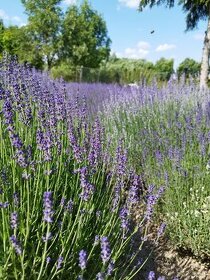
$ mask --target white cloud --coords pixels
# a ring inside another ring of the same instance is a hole
[[[141,41],[137,43],[137,45],[131,48],[131,47],[126,48],[122,53],[117,53],[115,54],[119,57],[125,57],[133,59],[142,59],[146,57],[149,54],[150,44],[146,42],[142,41]]]
[[[15,16],[11,18],[12,20],[18,23],[22,23],[22,19],[20,17],[16,16]]]
[[[160,45],[156,48],[156,52],[160,52],[169,50],[177,48],[175,47],[177,46],[173,44],[169,44],[165,43],[165,44]]]
[[[22,26],[26,25],[26,23],[24,23],[20,17],[16,16],[9,16],[4,10],[0,9],[0,19],[4,19],[3,20],[10,23],[11,24],[15,24],[21,27]]]
[[[140,43],[139,41],[137,45],[139,49],[143,49],[146,50],[150,49],[150,44],[149,43],[144,41],[140,41]]]
[[[4,20],[9,20],[9,17],[4,10],[0,9],[0,18]]]
[[[138,8],[139,4],[139,0],[118,0],[120,4],[121,4],[127,7],[132,8]]]
[[[67,5],[76,5],[77,4],[77,0],[64,0],[64,3]]]
[[[196,35],[195,33],[193,37],[195,40],[202,41],[204,40],[204,34],[202,33],[196,33]]]

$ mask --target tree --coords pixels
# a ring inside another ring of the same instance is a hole
[[[59,46],[60,32],[59,32],[62,14],[59,5],[61,2],[61,0],[21,0],[25,8],[28,15],[28,20],[27,31],[28,35],[33,43],[33,51],[36,50],[37,54],[42,57],[42,61],[46,63],[49,70],[56,61]]]
[[[0,18],[0,57],[3,51],[3,40],[4,26],[3,22]]]
[[[189,78],[189,76],[193,76],[194,77],[198,76],[200,72],[201,64],[196,61],[195,60],[190,58],[186,58],[185,60],[180,63],[177,69],[177,73],[179,77],[184,74],[186,78]]]
[[[185,13],[187,13],[186,20],[186,31],[191,30],[193,30],[197,25],[199,21],[200,20],[204,20],[208,19],[208,23],[204,41],[202,59],[201,65],[200,80],[200,88],[202,88],[207,89],[208,85],[207,86],[208,78],[209,67],[210,45],[210,0],[181,0],[177,1],[173,0],[140,0],[139,9],[141,12],[147,5],[151,8],[156,5],[160,5],[165,4],[165,6],[170,8],[174,7],[175,3],[175,2],[182,7]]]
[[[20,46],[19,43],[19,36],[22,34],[17,26],[10,26],[6,28],[5,27],[2,33],[2,46],[3,50],[10,54],[10,55],[14,55],[17,54],[17,51]]]
[[[75,6],[70,6],[66,12],[62,26],[62,36],[63,46],[61,54],[62,60],[67,60],[71,62],[75,65],[81,65],[87,67],[98,67],[101,61],[108,59],[110,51],[110,43],[111,41],[107,34],[107,29],[106,24],[102,17],[96,11],[92,9],[88,1],[84,1],[80,7]]]
[[[155,67],[156,74],[161,81],[165,81],[170,79],[171,75],[175,72],[174,71],[173,67],[174,61],[173,59],[169,59],[161,58],[156,62]]]

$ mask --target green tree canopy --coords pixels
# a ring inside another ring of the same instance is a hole
[[[174,64],[174,60],[173,59],[169,59],[161,58],[156,62],[155,67],[156,74],[159,80],[160,79],[162,81],[169,80],[171,76],[174,72],[174,67],[173,69]]]
[[[58,51],[60,34],[59,31],[61,23],[61,17],[62,15],[60,6],[61,0],[21,0],[25,8],[28,18],[27,32],[30,37],[33,44],[33,48],[31,48],[37,52],[39,57],[42,57],[43,62],[47,63],[48,68],[51,68],[56,59]]]
[[[81,65],[89,67],[98,67],[101,61],[105,60],[109,57],[110,49],[110,43],[111,41],[108,35],[106,24],[101,15],[97,11],[93,10],[89,3],[85,0],[80,7],[76,6],[70,6],[66,12],[62,26],[62,36],[63,46],[61,56],[63,60],[68,60],[75,65]]]
[[[200,72],[201,64],[196,61],[195,60],[190,58],[186,58],[185,60],[181,62],[177,69],[177,73],[179,77],[184,74],[187,78],[190,76],[198,76]]]
[[[3,20],[0,19],[0,57],[2,53],[4,48],[3,47],[3,39],[4,27]]]

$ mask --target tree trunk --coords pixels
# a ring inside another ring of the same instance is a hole
[[[208,21],[207,30],[205,33],[204,43],[202,57],[201,67],[200,78],[200,89],[208,89],[208,82],[209,64],[210,46],[210,8],[209,11],[209,16]]]

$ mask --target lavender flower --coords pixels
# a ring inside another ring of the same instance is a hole
[[[97,235],[96,234],[94,242],[94,246],[98,245],[100,240],[99,236]]]
[[[9,202],[0,202],[0,208],[8,208],[9,204]]]
[[[99,280],[104,280],[105,278],[103,277],[105,277],[104,273],[100,272],[98,274],[97,272],[96,279]]]
[[[17,212],[13,212],[12,214],[11,212],[11,217],[10,221],[11,227],[12,229],[16,229],[18,224],[18,216]]]
[[[44,208],[43,212],[44,214],[44,221],[49,222],[47,223],[52,223],[53,221],[53,217],[54,211],[52,209],[53,204],[52,203],[52,192],[51,192],[47,191],[49,192],[44,192],[43,204]]]
[[[158,231],[158,237],[162,236],[164,232],[166,227],[166,223],[162,223],[159,228]]]
[[[10,240],[12,244],[13,247],[18,255],[21,255],[22,251],[22,249],[16,237],[14,236],[16,235],[12,235],[10,238]]]
[[[121,209],[120,212],[120,216],[119,214],[121,221],[121,226],[123,230],[128,230],[128,216],[129,212],[127,208],[125,207]]]
[[[138,203],[139,199],[139,192],[138,188],[139,184],[139,180],[137,179],[139,179],[137,175],[134,175],[133,183],[132,184],[129,190],[128,197],[128,204],[131,206],[137,203]]]
[[[57,270],[61,269],[63,262],[63,257],[61,256],[59,256],[58,260],[57,258],[57,262],[56,266]]]
[[[109,276],[111,276],[114,269],[114,262],[115,261],[111,260],[108,266],[106,275]]]
[[[85,250],[81,250],[79,253],[79,265],[82,270],[84,270],[86,268],[87,262],[87,252]]]
[[[51,257],[47,256],[49,257],[46,257],[46,262],[48,265],[51,261],[52,260]]]
[[[63,208],[65,204],[66,198],[64,197],[62,197],[60,202],[60,206]]]
[[[156,279],[159,280],[165,280],[165,276],[160,276]]]
[[[82,189],[82,193],[80,195],[81,199],[85,201],[88,201],[93,193],[95,188],[94,187],[93,185],[88,182],[87,177],[88,177],[87,174],[87,169],[88,168],[84,167],[80,169],[80,181]]]
[[[42,239],[44,242],[48,242],[46,241],[51,240],[53,236],[51,232],[49,232],[45,235],[47,236],[42,236]]]
[[[155,272],[154,271],[150,271],[147,279],[150,280],[155,280]]]
[[[101,256],[103,264],[105,264],[109,261],[111,254],[110,245],[107,237],[103,236],[105,237],[101,237]]]
[[[72,213],[73,209],[73,206],[74,204],[71,198],[67,203],[65,207],[65,210],[69,212],[70,213]]]
[[[46,262],[48,265],[51,261],[51,259],[48,255],[46,258]]]

